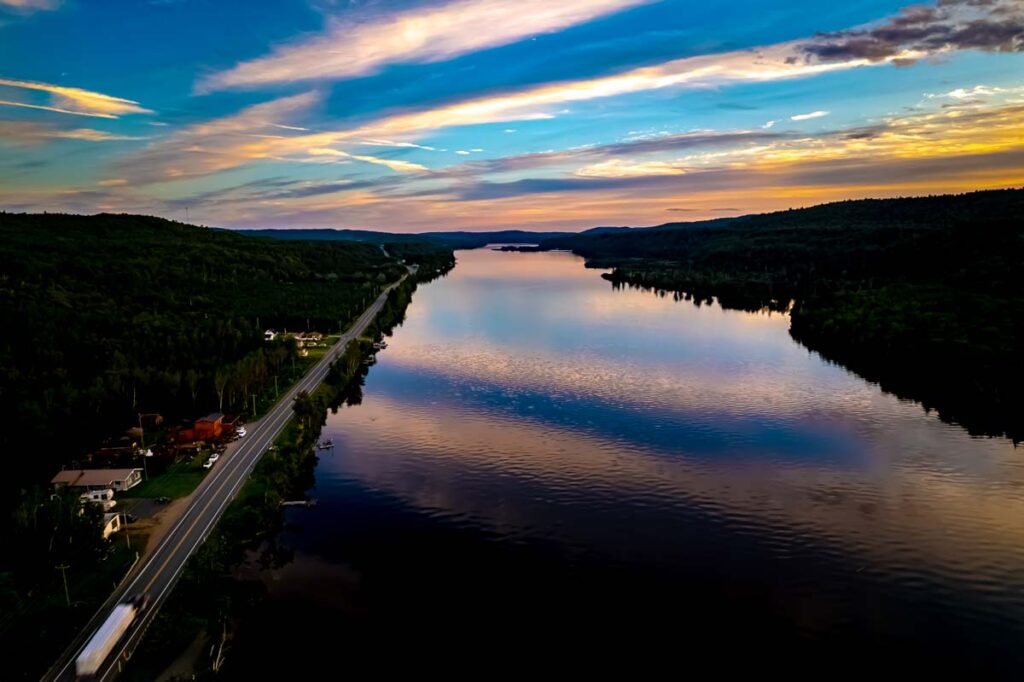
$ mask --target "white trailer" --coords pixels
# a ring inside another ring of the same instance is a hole
[[[144,607],[146,602],[146,596],[140,596],[116,605],[108,617],[92,636],[76,659],[76,673],[79,679],[90,679],[97,674],[115,646],[121,639]]]

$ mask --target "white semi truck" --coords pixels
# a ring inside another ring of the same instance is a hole
[[[140,594],[115,606],[108,617],[89,640],[76,659],[76,675],[79,680],[93,680],[113,649],[121,640],[125,633],[134,623],[148,602],[148,595]]]

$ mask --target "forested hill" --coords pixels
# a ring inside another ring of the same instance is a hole
[[[234,230],[234,232],[248,236],[266,237],[281,240],[344,241],[359,241],[377,244],[414,243],[431,242],[455,249],[467,249],[478,248],[491,244],[536,244],[544,240],[571,235],[567,232],[532,232],[520,230],[510,230],[491,232],[431,232],[412,234],[391,233],[366,230],[338,229],[295,229],[252,229]]]
[[[741,251],[756,258],[778,249],[788,262],[799,252],[816,257],[833,256],[850,251],[869,253],[922,241],[974,226],[984,231],[1020,218],[1024,200],[1024,190],[994,190],[966,194],[911,198],[851,200],[777,212],[693,222],[669,223],[653,227],[562,236],[542,241],[545,248],[569,248],[584,255],[621,257],[668,258],[689,262],[702,261],[718,252],[728,251],[731,258]],[[942,253],[945,243],[933,243],[933,251]],[[985,244],[977,244],[980,251],[990,248]]]
[[[978,433],[1024,435],[1024,312],[1024,190],[1001,190],[919,198],[845,201],[808,208],[699,223],[682,223],[615,233],[555,238],[542,243],[542,248],[567,248],[586,257],[589,265],[615,268],[607,277],[613,281],[680,292],[700,302],[715,296],[723,305],[742,308],[783,307],[795,299],[791,332],[798,340],[899,395],[915,399]]]
[[[76,460],[106,437],[116,436],[138,421],[138,413],[159,412],[170,418],[188,418],[219,408],[234,409],[271,376],[295,349],[264,343],[264,328],[334,332],[358,315],[379,289],[406,271],[394,258],[422,259],[431,271],[452,260],[452,251],[420,244],[390,258],[377,246],[352,242],[311,243],[261,240],[144,216],[117,215],[0,214],[0,315],[5,331],[0,337],[0,406],[6,427],[0,430],[0,450],[9,455],[1,493],[49,479],[62,463]]]

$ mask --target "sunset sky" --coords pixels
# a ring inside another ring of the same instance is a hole
[[[600,225],[647,225],[801,206],[850,197],[909,195],[1024,185],[1024,0],[949,0],[913,5],[883,0],[829,3],[806,0],[703,2],[684,0],[281,0],[271,2],[178,0],[119,1],[0,0],[0,209],[9,211],[126,212],[154,215],[228,227],[348,227],[410,232],[437,229],[577,229]]]

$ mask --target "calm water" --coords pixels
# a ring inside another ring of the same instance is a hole
[[[577,672],[666,666],[695,673],[694,663],[836,676],[861,670],[882,674],[902,669],[1018,676],[1024,657],[1024,453],[1002,439],[976,439],[820,359],[789,339],[786,316],[735,312],[612,287],[568,253],[521,254],[463,250],[452,274],[417,291],[407,317],[367,377],[363,402],[329,417],[323,436],[333,438],[336,450],[322,455],[316,474],[317,508],[289,510],[288,544],[295,549],[294,562],[264,575],[272,598],[241,630],[232,669],[241,676],[324,672],[446,671],[465,666],[487,678],[511,669]]]

